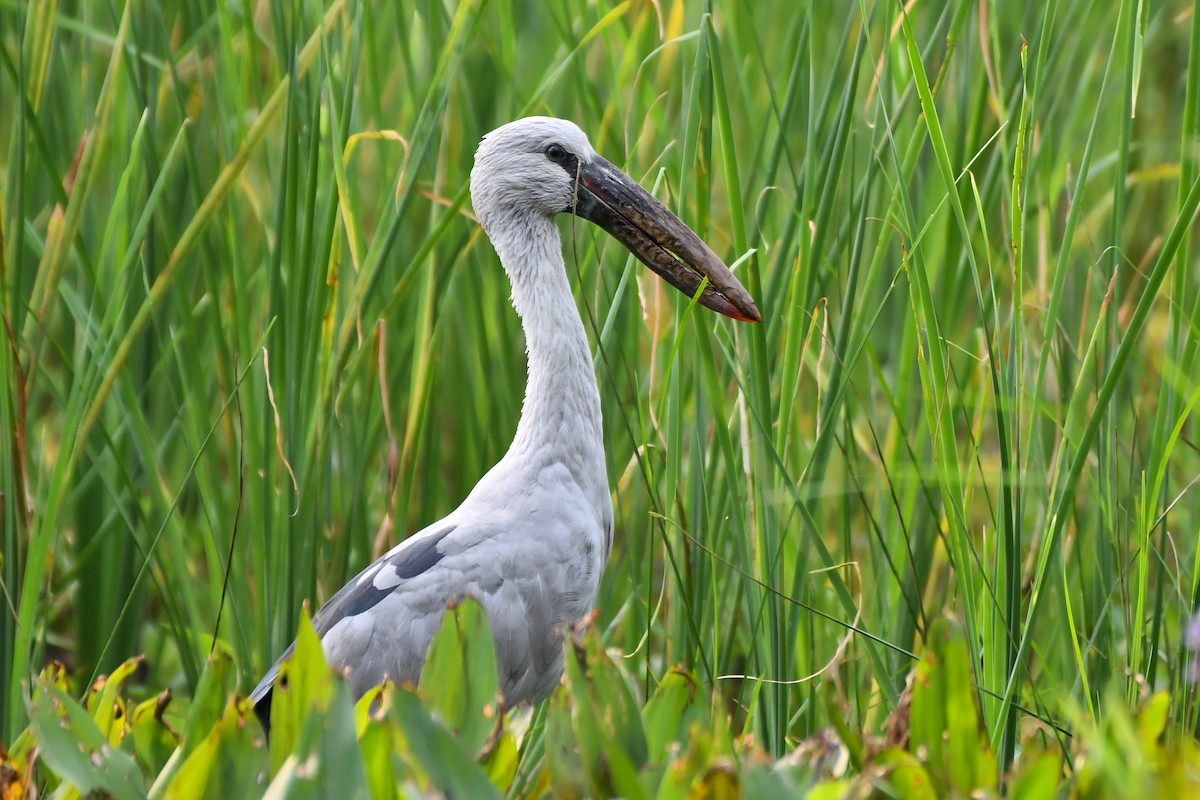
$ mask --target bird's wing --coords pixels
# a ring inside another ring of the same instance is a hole
[[[406,540],[375,561],[341,589],[322,607],[312,621],[317,633],[322,638],[342,619],[367,612],[395,593],[401,582],[427,572],[443,559],[445,552],[438,547],[457,527],[454,523],[429,529]]]
[[[562,674],[562,626],[576,622],[591,610],[605,555],[603,534],[580,538],[588,523],[569,502],[535,514],[510,508],[482,515],[462,510],[416,534],[367,567],[336,594],[313,619],[330,665],[346,669],[353,694],[358,697],[387,677],[399,683],[418,680],[429,643],[439,627],[449,600],[472,595],[484,606],[492,631],[502,690],[511,703],[547,696]],[[251,695],[261,720],[268,721],[272,687],[280,664],[293,653],[290,647]]]
[[[425,573],[439,563],[445,554],[439,547],[447,537],[456,530],[456,525],[443,523],[426,529],[402,542],[367,567],[343,587],[321,608],[313,619],[313,625],[319,637],[324,638],[340,621],[368,612],[388,597],[396,595],[398,587],[403,581]],[[249,698],[257,705],[265,699],[269,706],[269,693],[277,678],[281,664],[290,658],[295,650],[292,643],[264,676]]]

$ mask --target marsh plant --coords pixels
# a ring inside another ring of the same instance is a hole
[[[1197,792],[1200,457],[1194,412],[1200,396],[1200,272],[1196,257],[1200,20],[1188,2],[801,2],[596,0],[0,2],[0,517],[0,795],[76,796],[483,796],[1186,797]],[[448,614],[417,686],[384,685],[357,703],[326,665],[306,615],[374,557],[456,506],[511,442],[525,383],[524,347],[505,277],[471,213],[467,189],[474,150],[484,132],[529,113],[574,119],[602,151],[708,241],[757,300],[764,322],[741,327],[700,312],[586,223],[561,222],[568,273],[588,333],[601,394],[616,538],[594,617],[568,637],[564,683],[534,709],[500,704],[484,615],[468,600]],[[243,696],[293,637],[298,640],[268,741]]]

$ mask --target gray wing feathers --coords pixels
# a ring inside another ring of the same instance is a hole
[[[580,559],[562,520],[543,519],[534,535],[532,519],[495,520],[486,525],[440,525],[412,537],[362,571],[321,609],[313,621],[331,664],[347,671],[353,693],[358,697],[387,677],[400,683],[418,680],[427,650],[449,601],[471,595],[484,605],[493,632],[502,690],[510,703],[544,698],[556,686],[562,671],[561,631],[590,611],[603,563],[595,558]],[[256,702],[268,693],[278,673],[278,661],[252,695]]]
[[[543,542],[502,546],[490,537],[475,542],[469,532],[446,542],[444,556],[432,569],[403,581],[389,596],[379,601],[368,614],[342,618],[323,639],[330,663],[353,667],[348,677],[355,695],[363,693],[387,677],[400,682],[418,680],[428,646],[439,627],[448,602],[470,595],[480,601],[487,613],[496,648],[501,686],[510,702],[540,698],[551,691],[561,672],[561,623],[570,612],[563,605],[567,576],[562,557]]]
[[[431,533],[423,532],[409,538],[375,561],[344,586],[321,608],[313,619],[314,628],[323,641],[328,633],[343,620],[369,612],[389,597],[394,597],[403,581],[429,571],[442,559],[443,553],[437,546],[457,527],[449,524]],[[269,670],[252,693],[250,699],[256,704],[266,698],[279,674],[280,665],[294,653],[293,642]],[[327,658],[332,657],[326,644]]]
[[[395,595],[401,582],[432,570],[445,556],[439,546],[445,538],[455,530],[456,525],[450,525],[431,534],[423,534],[409,539],[370,565],[337,593],[318,613],[314,619],[314,626],[318,634],[323,637],[344,618],[359,615],[369,611],[386,599]]]

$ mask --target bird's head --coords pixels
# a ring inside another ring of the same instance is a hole
[[[501,231],[531,216],[552,217],[560,213],[574,213],[595,223],[622,242],[641,261],[682,292],[692,297],[706,276],[709,282],[698,302],[731,318],[758,322],[762,318],[751,297],[724,264],[700,238],[661,203],[616,166],[594,152],[584,132],[569,121],[546,117],[529,117],[506,124],[485,136],[477,151],[471,177],[471,193],[476,214],[488,235],[495,238]]]

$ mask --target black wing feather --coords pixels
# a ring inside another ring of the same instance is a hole
[[[361,614],[373,608],[384,599],[399,590],[400,586],[393,586],[383,589],[376,588],[373,581],[366,581],[360,584],[357,576],[333,597],[318,613],[314,619],[314,625],[318,634],[323,637],[339,620]],[[408,579],[424,573],[440,562],[444,555],[437,547],[457,526],[451,525],[435,534],[424,538],[411,546],[401,548],[395,555],[387,559],[380,570],[390,567],[395,570],[400,579]]]

